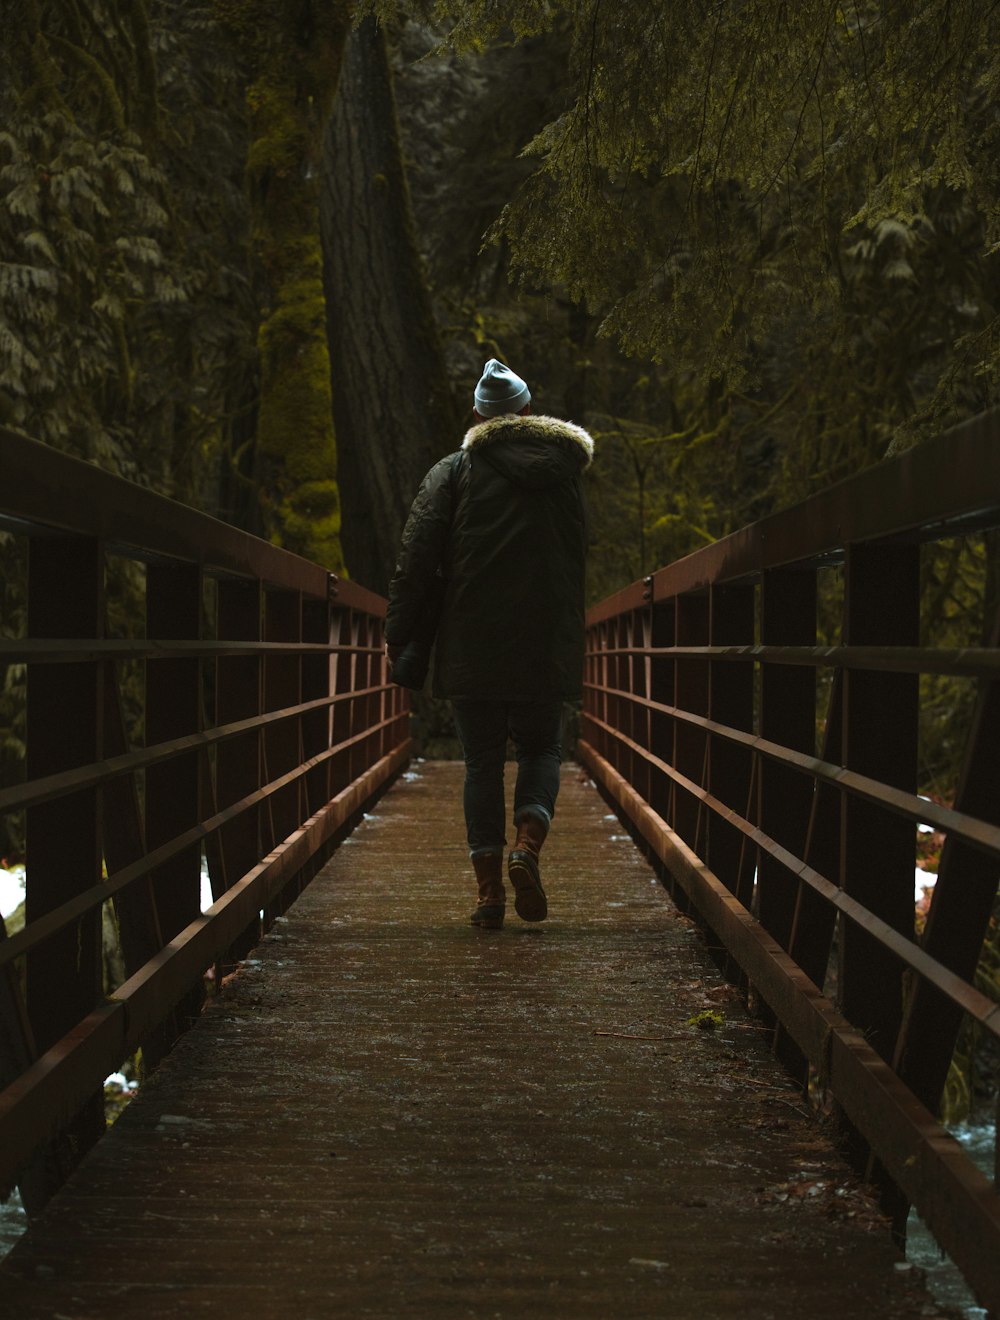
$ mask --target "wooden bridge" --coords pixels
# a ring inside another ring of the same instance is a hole
[[[9,432],[0,432],[0,509],[10,600],[24,601],[23,624],[5,619],[0,658],[25,680],[26,774],[0,797],[27,839],[26,925],[0,940],[0,1182],[20,1187],[31,1227],[0,1268],[0,1311],[17,1316],[169,1315],[236,1304],[266,1315],[654,1316],[930,1315],[934,1307],[894,1264],[908,1206],[914,1203],[986,1307],[1000,1314],[1000,1209],[994,1188],[935,1119],[961,1023],[998,1036],[1000,1007],[976,987],[976,964],[995,905],[1000,849],[1000,649],[991,628],[998,584],[984,572],[983,614],[965,645],[945,650],[919,633],[922,572],[943,543],[1000,527],[1000,416],[993,413],[655,573],[590,612],[584,710],[544,862],[553,915],[545,925],[474,931],[460,817],[460,766],[414,760],[406,694],[385,680],[379,598],[292,555]],[[922,681],[939,674],[968,680],[959,796],[949,807],[916,796]],[[946,836],[930,914],[916,937],[912,877],[918,823]],[[123,1116],[105,1136],[102,1079],[141,1049],[145,1079]],[[113,911],[126,979],[107,984],[101,912]],[[202,912],[203,862],[214,901]]]

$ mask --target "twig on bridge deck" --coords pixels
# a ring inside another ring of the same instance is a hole
[[[801,1097],[801,1090],[793,1084],[785,1085],[775,1084],[750,1077],[742,1077],[740,1080],[742,1085],[750,1086],[789,1097],[793,1096]]]
[[[609,1037],[645,1041],[660,1042],[667,1041],[688,1040],[693,1037],[689,1034],[679,1035],[653,1036],[596,1029],[592,1032],[596,1036]]]

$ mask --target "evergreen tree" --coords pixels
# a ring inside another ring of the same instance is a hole
[[[229,404],[244,395],[252,366],[253,307],[245,274],[246,209],[242,193],[238,70],[205,4],[169,0],[123,5],[107,0],[17,0],[0,59],[0,421],[147,484],[214,510],[216,468],[230,431]]]
[[[771,501],[786,501],[990,403],[997,376],[997,245],[1000,204],[993,107],[1000,73],[999,13],[972,0],[931,0],[917,10],[900,0],[841,7],[828,1],[670,4],[639,0],[623,23],[620,9],[598,0],[471,0],[437,7],[449,21],[452,46],[472,53],[546,33],[568,41],[569,96],[528,146],[536,168],[492,228],[493,237],[509,245],[521,287],[564,295],[598,318],[602,331],[666,376],[687,414],[678,430],[714,437],[715,466],[739,461],[744,445],[772,454]]]

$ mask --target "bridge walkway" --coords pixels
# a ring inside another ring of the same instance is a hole
[[[566,765],[559,813],[544,860],[552,917],[537,927],[510,918],[501,932],[478,932],[467,924],[471,890],[461,840],[459,764],[418,761],[379,803],[205,1011],[0,1267],[0,1313],[21,1318],[71,1316],[76,1320],[240,1313],[261,1317],[652,1317],[759,1320],[924,1317],[939,1313],[898,1261],[879,1219],[705,952],[694,925],[675,909],[648,865],[578,766]],[[707,1009],[725,1019],[717,1030],[700,1030],[688,1021]]]

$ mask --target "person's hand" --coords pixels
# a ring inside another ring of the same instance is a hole
[[[392,645],[386,641],[384,651],[391,669],[398,660],[405,648],[400,645]]]

